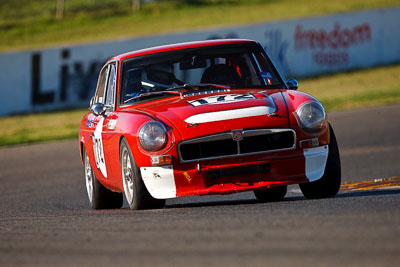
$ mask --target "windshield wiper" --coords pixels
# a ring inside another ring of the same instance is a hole
[[[165,90],[177,90],[181,93],[181,97],[186,97],[196,95],[204,94],[208,94],[224,92],[231,91],[230,87],[228,86],[213,84],[207,84],[203,83],[205,84],[186,84],[182,86],[173,87]]]
[[[196,91],[200,89],[209,88],[214,88],[219,89],[230,90],[230,88],[229,86],[214,84],[205,83],[201,83],[199,84],[185,84],[181,86],[172,87],[165,90],[168,90],[166,91],[179,90],[186,90],[186,92],[192,91]]]
[[[159,95],[168,94],[181,95],[181,92],[177,91],[175,91],[167,89],[168,90],[161,91],[157,91],[153,92],[143,93],[134,97],[132,97],[128,99],[123,102],[125,104],[127,103],[138,99],[150,97]]]

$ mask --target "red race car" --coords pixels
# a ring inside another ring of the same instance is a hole
[[[91,111],[82,118],[79,134],[80,150],[85,172],[86,186],[92,209],[119,208],[123,205],[123,192],[131,209],[159,208],[164,206],[165,199],[193,195],[225,194],[252,190],[259,201],[278,201],[284,197],[290,184],[299,184],[305,198],[323,198],[335,195],[340,187],[341,175],[339,151],[333,130],[328,122],[324,108],[314,97],[296,90],[298,86],[295,79],[284,81],[262,46],[255,41],[234,39],[191,42],[157,47],[130,52],[111,58],[102,69],[99,76],[96,92],[91,102]]]

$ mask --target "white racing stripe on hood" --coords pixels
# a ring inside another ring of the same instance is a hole
[[[255,106],[257,107],[252,107],[237,109],[220,111],[205,113],[197,114],[189,117],[184,121],[189,124],[195,124],[220,121],[256,116],[265,115],[275,112],[277,110],[273,107],[265,106]]]

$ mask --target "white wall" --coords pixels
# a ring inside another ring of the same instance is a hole
[[[265,23],[252,25],[156,36],[74,46],[67,46],[44,50],[4,53],[0,55],[0,115],[56,109],[67,107],[87,106],[95,88],[99,70],[106,60],[116,54],[152,46],[179,42],[217,38],[247,38],[259,41],[270,53],[284,76],[307,76],[323,73],[333,72],[400,62],[400,7],[395,8],[358,12],[311,18]]]

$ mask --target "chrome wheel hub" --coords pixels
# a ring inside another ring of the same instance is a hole
[[[90,164],[88,155],[85,152],[85,173],[86,187],[90,203],[92,203],[93,191],[93,173]]]
[[[125,180],[126,178],[127,182],[131,182],[132,178],[131,180],[131,170],[129,167],[127,170],[126,168],[125,176]]]
[[[122,153],[122,175],[125,194],[128,203],[131,204],[133,201],[134,190],[133,189],[133,172],[131,162],[130,155],[127,149],[124,146]]]

